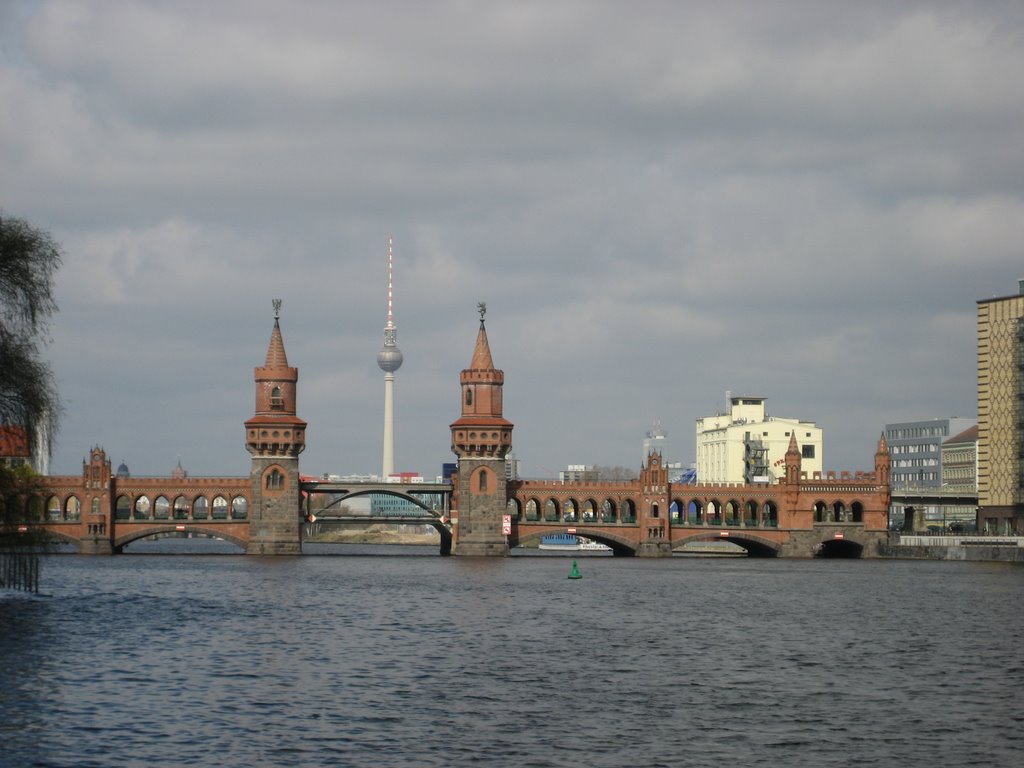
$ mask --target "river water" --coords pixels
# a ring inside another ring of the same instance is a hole
[[[569,580],[570,558],[443,559],[428,549],[387,549],[423,555],[268,558],[217,555],[141,554],[110,557],[49,556],[43,566],[41,596],[0,594],[0,765],[11,766],[890,766],[1018,766],[1024,753],[1024,568],[1008,564],[892,561],[579,557],[581,580]]]

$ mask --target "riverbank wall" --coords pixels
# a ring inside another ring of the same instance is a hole
[[[914,536],[902,535],[879,547],[879,556],[887,558],[965,561],[1024,562],[1024,537],[972,536]]]

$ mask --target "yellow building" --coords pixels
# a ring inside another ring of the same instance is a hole
[[[1020,280],[1017,295],[978,301],[978,510],[978,530],[1001,534],[1024,534],[1024,280]]]
[[[821,429],[813,423],[796,419],[771,416],[766,412],[765,397],[729,396],[729,413],[699,418],[696,423],[697,482],[775,483],[784,473],[784,458],[789,445],[791,435],[795,434],[802,456],[801,469],[813,478],[813,473],[822,471],[823,438]]]

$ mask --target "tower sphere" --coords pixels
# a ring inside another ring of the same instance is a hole
[[[400,350],[395,346],[385,345],[380,351],[377,356],[377,363],[381,370],[392,373],[398,370],[402,364],[403,360],[403,356]]]

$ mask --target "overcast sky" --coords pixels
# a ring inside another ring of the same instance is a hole
[[[0,209],[50,231],[65,249],[49,354],[66,410],[50,471],[75,475],[95,443],[138,475],[167,475],[179,461],[193,475],[246,475],[243,423],[254,411],[253,368],[263,363],[273,323],[272,298],[283,299],[281,323],[290,364],[300,369],[298,413],[310,423],[300,469],[309,474],[381,471],[384,378],[376,363],[386,317],[387,236],[395,240],[395,320],[404,361],[396,382],[396,468],[435,476],[451,455],[449,425],[460,415],[459,372],[470,363],[483,300],[494,364],[505,371],[505,409],[524,476],[552,476],[569,464],[640,465],[643,435],[660,421],[675,460],[695,460],[695,419],[722,410],[727,392],[765,396],[771,414],[813,421],[823,428],[825,468],[867,470],[885,422],[976,415],[975,301],[1015,293],[1024,271],[1024,8],[1019,2],[466,2],[0,1]]]

